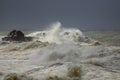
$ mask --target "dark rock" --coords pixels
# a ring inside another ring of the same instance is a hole
[[[30,41],[34,38],[30,37],[25,37],[24,33],[18,30],[14,30],[10,32],[7,36],[7,37],[2,38],[3,41]]]
[[[64,35],[69,35],[69,32],[65,32]]]

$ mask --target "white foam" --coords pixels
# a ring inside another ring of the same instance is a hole
[[[48,29],[47,30],[34,32],[26,36],[30,36],[34,37],[34,40],[39,40],[44,42],[48,41],[47,42],[51,43],[55,43],[59,44],[64,42],[71,41],[76,43],[77,41],[77,43],[84,42],[89,42],[91,39],[87,37],[84,36],[82,32],[78,29],[70,28],[67,29],[62,26],[60,22],[56,22],[56,23],[51,24],[50,28]]]
[[[71,80],[74,78],[70,78],[68,75],[68,69],[76,65],[80,67],[81,71],[81,79],[88,80],[88,79],[93,80],[118,80],[120,79],[119,74],[120,76],[119,59],[120,55],[119,54],[119,50],[115,49],[117,50],[113,52],[112,49],[105,48],[105,47],[101,45],[97,46],[92,45],[80,45],[75,43],[87,43],[87,40],[89,41],[89,38],[87,39],[84,35],[79,29],[74,29],[68,28],[70,29],[65,29],[61,24],[60,22],[55,22],[57,23],[52,24],[48,30],[41,31],[37,31],[26,36],[31,36],[35,38],[34,40],[38,40],[38,44],[39,42],[39,40],[44,42],[46,41],[50,43],[46,45],[48,46],[40,47],[34,47],[33,49],[31,42],[17,43],[11,43],[0,47],[0,79],[4,78],[5,75],[9,73],[15,73],[24,75],[27,75],[26,79],[23,80],[29,80],[29,78],[30,76],[36,79],[41,80],[46,80],[47,77],[51,77],[57,76],[63,78],[65,79],[63,80]],[[21,49],[25,47],[25,45],[28,45],[31,44],[31,47],[27,49]],[[34,45],[34,41],[32,42]],[[3,76],[2,74],[3,72]]]
[[[51,28],[49,34],[47,36],[47,41],[51,43],[55,43],[53,42],[57,43],[61,43],[61,39],[60,41],[61,36],[60,38],[61,26],[62,26],[60,22],[57,22],[53,24],[52,23]]]

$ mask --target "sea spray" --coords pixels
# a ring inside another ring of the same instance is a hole
[[[57,22],[53,24],[52,23],[50,32],[47,36],[47,41],[50,43],[59,43],[57,44],[61,43],[60,36],[61,27],[61,23],[59,22]]]
[[[69,28],[64,28],[61,24],[60,22],[56,22],[52,24],[51,24],[49,29],[43,31],[39,31],[31,33],[28,35],[26,36],[30,36],[34,37],[34,41],[38,40],[44,42],[55,43],[60,44],[66,42],[81,43],[85,42],[83,43],[89,43],[93,41],[91,38],[84,36],[84,35],[79,29]]]
[[[35,64],[44,63],[56,62],[59,61],[57,62],[61,61],[60,62],[64,61],[68,62],[72,61],[72,62],[77,60],[79,59],[75,57],[80,57],[81,54],[80,53],[79,46],[77,45],[75,45],[71,43],[65,43],[63,44],[51,44],[46,47],[32,51],[34,52],[31,52],[35,54],[30,55],[30,58],[33,64],[37,63]],[[77,59],[74,59],[75,58]]]
[[[26,75],[25,79],[23,80],[29,80],[32,78],[31,77],[36,80],[53,80],[57,79],[70,80],[75,80],[77,77],[80,80],[119,80],[120,78],[120,64],[119,66],[120,60],[120,56],[119,52],[120,52],[119,48],[112,51],[113,48],[100,45],[94,46],[96,45],[80,45],[83,43],[92,43],[88,41],[90,40],[91,41],[89,37],[87,39],[84,35],[79,29],[69,28],[64,29],[63,25],[61,29],[61,23],[57,22],[56,22],[47,30],[41,31],[37,31],[28,35],[34,37],[34,41],[33,42],[15,43],[14,42],[9,44],[1,45],[0,48],[0,73],[2,73],[2,75],[0,75],[0,80],[3,80],[7,74],[11,74],[16,73],[18,77],[22,80],[21,75]],[[41,43],[42,45],[44,41],[46,45],[41,47]],[[18,45],[19,49],[16,48]]]

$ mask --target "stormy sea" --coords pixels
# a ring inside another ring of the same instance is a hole
[[[2,38],[9,32],[0,32],[0,80],[120,80],[120,31],[81,31],[80,29],[74,28],[66,28],[62,26],[60,22],[56,22],[49,26],[49,28],[40,31],[36,31],[24,32],[26,36],[30,36],[34,38],[33,39],[32,41],[25,42],[21,42],[13,41],[14,42],[6,41],[2,41]]]

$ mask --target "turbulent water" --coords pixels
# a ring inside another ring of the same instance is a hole
[[[95,33],[87,32],[82,33],[79,29],[69,28],[65,28],[61,25],[62,24],[58,22],[51,25],[50,28],[43,31],[36,31],[26,35],[26,36],[30,36],[34,37],[34,40],[30,42],[21,42],[23,43],[17,42],[6,42],[0,41],[0,80],[120,80],[120,46],[115,44],[117,43],[120,44],[118,43],[120,42],[115,42],[120,40],[120,36],[115,34],[110,34],[111,37],[108,38],[109,34],[106,34],[106,36],[102,36],[105,35],[105,34],[96,32]],[[113,36],[117,35],[115,36],[118,36],[113,41]],[[109,45],[110,41],[111,38],[113,43]],[[100,36],[95,36],[95,34],[97,35],[98,34]],[[1,38],[3,37],[2,35]],[[112,44],[115,43],[114,45]],[[106,44],[108,45],[103,45]]]

